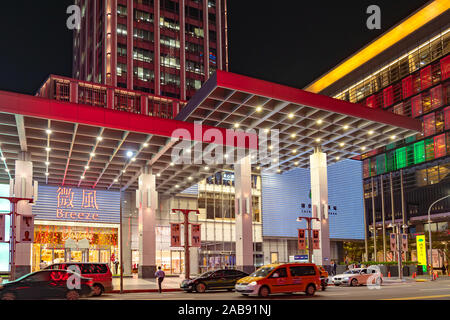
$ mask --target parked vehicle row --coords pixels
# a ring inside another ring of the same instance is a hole
[[[49,299],[59,299],[76,300],[81,297],[94,296],[99,296],[104,292],[108,292],[112,290],[112,276],[108,264],[96,263],[63,263],[51,265],[43,270],[38,271],[25,275],[17,280],[0,283],[0,298],[3,300],[9,300],[24,299],[28,300]]]

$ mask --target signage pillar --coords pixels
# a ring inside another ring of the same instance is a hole
[[[235,174],[235,213],[236,257],[236,267],[244,272],[250,273],[254,271],[253,250],[252,214],[252,204],[251,169],[251,164],[250,155],[247,156],[237,161],[234,166]]]
[[[320,249],[314,250],[313,254],[314,260],[313,262],[320,265],[330,265],[330,246],[329,233],[328,210],[328,192],[327,169],[327,155],[321,151],[320,147],[315,147],[314,153],[310,157],[311,194],[311,198],[312,206],[317,208],[316,213],[318,221],[312,221],[312,228],[318,230],[320,234]]]
[[[155,278],[156,266],[156,234],[155,230],[156,226],[156,215],[158,196],[156,189],[156,180],[155,175],[149,174],[147,169],[145,173],[141,174],[139,178],[139,190],[137,191],[140,196],[137,202],[139,206],[139,251],[140,257],[138,274],[140,278]]]
[[[32,198],[34,193],[33,184],[33,167],[30,153],[24,152],[19,152],[19,160],[15,160],[15,175],[14,180],[11,180],[10,190],[14,193],[9,195],[10,197],[23,198]],[[17,243],[15,250],[15,272],[14,277],[17,278],[31,272],[31,257],[32,243]],[[21,225],[22,221],[21,216],[27,216],[32,217],[32,206],[25,201],[22,201],[17,203],[16,211],[18,214],[15,219],[16,231],[22,227]],[[16,240],[20,241],[18,234],[18,232],[16,232]],[[34,229],[34,222],[33,220],[31,228]]]

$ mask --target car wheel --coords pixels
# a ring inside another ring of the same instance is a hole
[[[78,300],[80,297],[79,293],[75,290],[69,290],[66,294],[66,299],[69,300]]]
[[[196,292],[200,293],[204,293],[206,290],[206,285],[203,283],[199,283],[197,284],[196,284],[195,288]]]
[[[1,297],[1,300],[14,300],[16,299],[16,295],[14,293],[10,292],[8,292],[4,293]]]
[[[340,286],[340,284],[335,283],[334,286]]]
[[[93,287],[93,296],[96,296],[97,297],[102,295],[104,291],[104,290],[103,286],[99,284],[95,284]]]
[[[358,280],[356,279],[352,279],[350,285],[353,286],[358,286]]]
[[[270,289],[266,286],[264,286],[260,288],[259,292],[259,296],[262,297],[268,297],[270,293]]]
[[[314,296],[316,290],[314,285],[310,284],[311,285],[308,285],[305,292],[307,296]]]

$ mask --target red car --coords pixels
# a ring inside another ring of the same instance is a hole
[[[85,263],[70,262],[66,263],[53,264],[44,269],[58,269],[67,270],[69,266],[74,266],[78,267],[80,271],[82,276],[92,279],[93,282],[92,287],[94,296],[101,296],[105,292],[112,292],[112,274],[109,267],[107,263]],[[74,269],[71,270],[74,271]]]

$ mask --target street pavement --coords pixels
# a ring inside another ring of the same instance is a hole
[[[263,300],[275,300],[279,299],[286,300],[383,300],[450,300],[450,277],[446,279],[435,281],[418,282],[411,280],[404,282],[392,280],[382,285],[380,289],[371,289],[365,286],[353,287],[336,287],[332,286],[328,287],[326,291],[318,291],[314,297],[306,297],[304,293],[292,294],[285,294],[273,295],[265,299],[254,297],[246,297],[236,293],[224,291],[208,292],[203,294],[179,292],[147,293],[127,293],[123,294],[109,293],[97,298],[91,297],[87,300],[234,300],[242,302],[249,301],[254,299]]]

